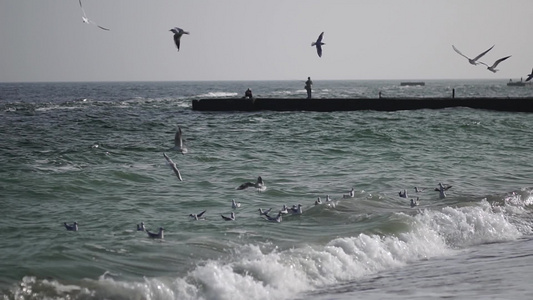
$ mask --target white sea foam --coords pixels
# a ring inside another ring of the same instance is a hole
[[[70,293],[99,296],[113,298],[117,297],[155,299],[289,299],[297,297],[303,293],[356,280],[370,275],[404,266],[410,263],[435,257],[454,255],[457,249],[462,249],[471,245],[517,239],[522,233],[500,213],[493,213],[489,203],[476,206],[467,206],[459,208],[447,207],[440,210],[425,210],[415,215],[400,213],[394,215],[410,226],[407,231],[387,236],[360,234],[350,237],[335,238],[325,245],[316,245],[308,244],[286,249],[280,249],[273,244],[251,245],[244,245],[236,247],[230,256],[206,261],[197,265],[185,274],[178,274],[174,277],[156,278],[148,278],[137,282],[116,280],[109,276],[102,276],[92,283],[84,281],[75,283],[81,286],[63,285],[57,282],[28,280],[24,285],[54,287],[54,294]],[[42,289],[47,295],[51,292]]]
[[[238,93],[226,92],[208,92],[210,93],[198,95],[199,98],[204,98],[221,97],[234,97],[238,95]]]

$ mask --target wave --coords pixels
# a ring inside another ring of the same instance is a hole
[[[203,94],[196,96],[199,98],[208,98],[225,97],[234,97],[238,95],[238,93],[232,92],[208,92],[210,93]]]
[[[223,257],[198,263],[185,274],[132,281],[118,275],[112,276],[107,272],[96,280],[86,279],[76,282],[70,281],[42,280],[29,276],[25,277],[13,291],[12,298],[64,298],[67,294],[70,299],[103,298],[124,299],[291,299],[308,292],[353,281],[379,272],[402,267],[411,262],[452,255],[472,245],[516,240],[528,231],[529,226],[514,225],[503,211],[494,209],[494,205],[483,199],[476,205],[461,207],[445,207],[439,210],[413,210],[413,214],[399,212],[394,214],[394,219],[398,219],[407,226],[405,231],[390,235],[368,234],[362,233],[354,236],[334,238],[322,245],[309,243],[283,249],[270,242],[256,244],[236,245]],[[525,201],[510,200],[502,206],[524,206],[532,200],[529,196]]]

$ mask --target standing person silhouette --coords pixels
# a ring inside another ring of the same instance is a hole
[[[311,99],[312,93],[312,86],[313,82],[311,80],[309,76],[308,79],[305,83],[305,88],[307,92],[307,99]]]

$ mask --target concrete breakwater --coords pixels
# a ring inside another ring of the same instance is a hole
[[[476,109],[515,112],[533,112],[533,97],[521,98],[488,98],[483,97],[479,98],[362,98],[315,98],[311,99],[289,98],[255,98],[251,99],[239,98],[221,98],[199,99],[192,101],[192,109],[199,111],[259,111],[263,110],[278,111],[317,111],[321,112],[371,110],[378,111],[391,111],[406,110],[429,109],[440,109],[458,107],[466,107]]]

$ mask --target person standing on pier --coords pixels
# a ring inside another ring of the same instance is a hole
[[[305,83],[305,88],[307,92],[307,99],[311,99],[312,91],[312,86],[313,82],[311,80],[309,76],[308,79]]]

